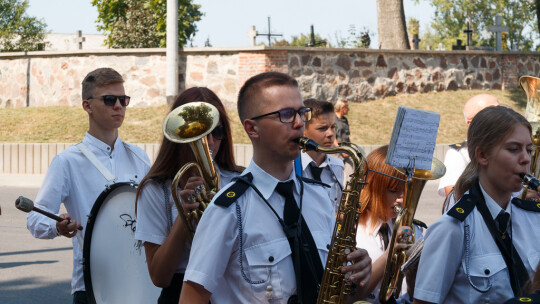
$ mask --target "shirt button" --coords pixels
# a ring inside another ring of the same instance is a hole
[[[273,262],[274,261],[274,257],[272,256],[271,255],[268,259],[269,262]]]
[[[110,147],[107,147],[107,150],[110,150]]]
[[[488,275],[490,274],[490,270],[489,269],[485,269],[484,272],[487,276]]]
[[[326,247],[329,251],[330,249],[330,244],[327,244]]]

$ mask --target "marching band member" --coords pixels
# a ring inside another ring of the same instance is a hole
[[[179,169],[186,163],[196,161],[189,144],[174,143],[163,136],[160,150],[154,163],[147,175],[143,179],[137,193],[137,222],[135,238],[143,242],[146,254],[148,270],[153,283],[158,287],[163,288],[157,303],[178,303],[183,281],[184,274],[189,257],[190,245],[187,239],[187,233],[175,207],[171,192],[172,181]],[[182,105],[192,102],[201,101],[214,105],[219,111],[220,119],[218,124],[207,137],[209,148],[221,178],[221,184],[226,185],[231,179],[239,174],[234,159],[230,123],[223,104],[213,91],[204,87],[193,87],[181,93],[171,107],[171,111]],[[198,207],[198,203],[190,201],[196,187],[203,184],[203,178],[197,175],[186,178],[180,183],[185,186],[179,193],[185,213]]]
[[[288,75],[276,72],[268,72],[254,76],[246,81],[240,91],[238,101],[238,111],[245,130],[253,144],[253,159],[249,166],[236,181],[223,188],[214,198],[199,223],[195,236],[185,277],[180,303],[208,303],[210,298],[213,304],[226,303],[286,303],[295,299],[300,303],[314,303],[328,252],[327,246],[331,240],[334,220],[332,207],[323,186],[316,182],[307,182],[295,175],[293,161],[300,153],[296,140],[304,134],[304,122],[311,119],[311,109],[304,106],[296,80]],[[371,262],[365,250],[358,249],[348,254],[347,259],[358,261],[354,264],[343,267],[341,271],[352,273],[349,279],[363,285],[370,278]]]
[[[27,227],[35,238],[51,239],[61,235],[70,238],[77,236],[81,242],[73,240],[73,266],[72,285],[73,303],[88,303],[83,279],[82,250],[82,239],[85,229],[79,235],[76,230],[82,225],[86,229],[86,221],[94,203],[107,184],[124,181],[139,181],[147,172],[150,164],[148,156],[140,147],[122,142],[118,135],[118,129],[122,124],[130,98],[125,93],[122,76],[116,71],[110,68],[99,68],[89,73],[82,82],[82,107],[87,112],[89,120],[89,129],[82,142],[65,150],[54,157],[35,200],[35,206],[55,214],[59,212],[60,204],[64,203],[67,213],[60,215],[66,220],[58,222],[36,212],[30,212],[27,216]]]
[[[469,155],[471,160],[457,182],[454,190],[458,201],[451,209],[427,230],[422,254],[419,266],[414,295],[416,303],[501,303],[510,298],[521,295],[539,262],[540,256],[540,234],[537,229],[540,225],[540,209],[536,202],[512,199],[512,193],[520,190],[522,186],[521,174],[528,171],[531,159],[530,155],[532,148],[531,127],[524,117],[508,108],[500,106],[486,107],[474,117],[469,127],[467,139]]]
[[[389,248],[389,242],[394,226],[394,221],[398,214],[395,207],[402,207],[403,203],[405,182],[403,181],[406,177],[391,166],[385,163],[386,156],[388,151],[388,144],[378,148],[369,154],[367,158],[369,169],[378,172],[369,172],[367,179],[367,184],[361,192],[360,200],[364,209],[359,218],[359,224],[356,238],[358,247],[365,248],[373,260],[371,279],[364,291],[368,294],[364,300],[373,303],[379,303],[379,290],[385,269]],[[425,224],[415,219],[415,239],[421,238]],[[407,226],[401,226],[397,239],[400,240],[404,237],[408,238],[411,234],[411,228]],[[403,283],[401,300],[408,301],[410,296],[404,295],[407,291],[407,285]],[[398,242],[394,245],[398,249],[406,248],[407,244]],[[413,273],[406,272],[406,275],[413,276]]]
[[[340,202],[343,187],[344,167],[343,161],[336,157],[323,153],[315,151],[302,151],[300,156],[301,162],[302,176],[322,182],[330,186],[328,190],[329,197],[333,205],[335,213]],[[312,108],[312,116],[311,120],[305,123],[305,128],[304,135],[318,143],[322,147],[332,147],[334,143],[336,130],[335,117],[332,103],[325,101],[310,99],[304,100],[304,106]]]

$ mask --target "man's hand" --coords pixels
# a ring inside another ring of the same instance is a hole
[[[348,261],[354,262],[354,264],[347,266],[342,267],[341,272],[346,273],[352,272],[348,279],[356,284],[361,287],[365,286],[369,280],[371,275],[372,262],[367,251],[364,249],[357,248],[357,249],[348,255],[347,256]]]
[[[71,221],[71,216],[67,213],[63,214],[59,216],[64,219],[63,221],[59,222],[56,223],[56,227],[59,233],[64,236],[70,238],[74,237],[75,236],[80,225],[77,221]]]

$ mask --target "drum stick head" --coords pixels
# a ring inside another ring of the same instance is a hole
[[[33,201],[25,197],[21,196],[18,196],[20,197],[16,199],[15,204],[16,208],[24,212],[29,212],[33,210],[34,206]]]

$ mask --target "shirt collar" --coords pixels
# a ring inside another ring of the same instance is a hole
[[[493,219],[494,218],[495,219],[503,209],[486,193],[481,184],[479,184],[481,190],[485,200],[487,206],[490,213]],[[505,211],[511,215],[511,202],[510,200]]]
[[[316,166],[322,168],[326,167],[328,164],[328,159],[329,161],[328,155],[325,155],[324,161],[322,162],[320,166],[317,166],[316,162],[313,160],[309,154],[303,151],[301,153],[302,170],[306,170],[310,163],[312,163]]]
[[[110,146],[105,143],[90,134],[90,133],[86,132],[85,138],[83,139],[83,143],[90,145],[96,148],[105,152],[110,152]],[[117,137],[114,144],[114,150],[117,150],[121,145],[121,141],[118,135]]]
[[[298,195],[300,187],[300,182],[296,176],[294,170],[291,170],[291,173],[288,179],[284,181],[280,181],[266,172],[261,168],[252,160],[250,164],[242,174],[243,175],[249,172],[251,172],[253,176],[253,180],[252,182],[255,186],[261,193],[267,201],[274,192],[275,188],[279,182],[285,182],[290,180],[294,180],[294,192]]]

